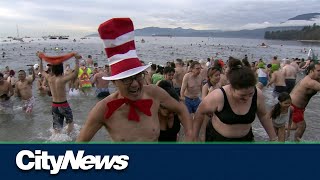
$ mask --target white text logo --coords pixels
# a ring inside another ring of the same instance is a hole
[[[57,158],[53,155],[48,155],[48,151],[35,150],[34,152],[27,150],[22,150],[17,154],[16,159],[16,165],[22,170],[30,170],[34,168],[36,170],[50,170],[50,174],[58,174],[61,169],[65,171],[70,163],[72,169],[75,170],[81,169],[84,170],[88,170],[93,168],[98,170],[99,169],[109,169],[122,170],[128,167],[129,156],[125,155],[102,156],[98,155],[92,156],[94,155],[88,155],[84,156],[84,150],[80,150],[76,155],[71,150],[67,150],[64,155],[59,155]]]

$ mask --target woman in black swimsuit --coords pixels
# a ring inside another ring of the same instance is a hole
[[[206,141],[253,141],[254,137],[252,131],[252,123],[257,115],[262,125],[269,136],[270,140],[276,140],[277,138],[271,120],[267,116],[267,112],[265,106],[264,97],[261,91],[255,87],[256,83],[256,79],[253,71],[249,68],[244,66],[239,59],[230,58],[228,65],[230,70],[227,73],[227,77],[230,82],[230,84],[215,90],[205,97],[199,106],[194,119],[194,132],[197,138],[198,136],[200,127],[206,114],[213,114],[211,121],[209,121],[206,130]]]
[[[158,115],[160,123],[160,135],[158,139],[158,141],[163,141],[168,142],[173,141],[177,141],[177,134],[179,133],[180,129],[180,121],[178,115],[171,112],[167,109],[164,107],[160,105],[159,112],[158,110]],[[172,97],[178,101],[179,101],[179,97],[176,93],[175,90],[170,81],[166,80],[163,80],[159,81],[158,86],[162,88]]]

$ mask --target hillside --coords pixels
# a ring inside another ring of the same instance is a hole
[[[294,31],[299,31],[303,28],[302,24],[301,26],[297,26],[269,27],[260,29],[248,30],[231,31],[213,30],[205,30],[185,29],[180,27],[176,28],[166,28],[152,27],[148,27],[140,29],[135,29],[135,36],[165,36],[188,37],[214,37],[237,38],[254,38],[261,39],[265,37],[266,32],[269,32],[269,35],[271,32]],[[320,13],[310,13],[308,14],[302,14],[289,19],[286,22],[297,20],[302,20],[307,22],[310,21],[309,24],[313,24],[312,18],[319,18]],[[99,36],[96,32],[95,34],[88,35],[88,37],[93,36]],[[279,23],[283,25],[283,23]]]
[[[152,28],[147,28],[139,29],[135,30],[135,34],[138,36],[153,36],[151,35],[160,36],[165,36],[188,37],[220,37],[241,38],[263,38],[266,31],[270,31],[289,30],[295,30],[303,28],[301,27],[272,27],[260,29],[251,30],[229,31],[206,30],[198,30],[190,29],[176,28],[172,29],[168,28],[164,28],[150,27]]]
[[[307,13],[309,14],[305,14],[299,15],[289,19],[287,20],[304,20],[308,21],[313,20],[311,19],[318,17],[316,16],[320,16],[320,13]]]
[[[306,26],[304,27],[300,30],[294,30],[276,31],[266,31],[265,34],[264,38],[267,39],[271,39],[290,40],[320,40],[320,26],[313,24],[313,26]]]
[[[265,32],[270,31],[294,30],[299,30],[303,28],[304,27],[296,26],[292,26],[290,27],[271,27],[260,29],[251,30],[229,31],[206,30],[182,29],[184,28],[169,28],[149,27],[135,30],[135,35],[138,36],[165,36],[186,37],[215,37],[236,38],[254,38],[259,39],[264,38]],[[99,35],[95,33],[93,34],[86,36],[88,37],[95,37]]]

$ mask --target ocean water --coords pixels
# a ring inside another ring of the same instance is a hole
[[[309,48],[313,48],[316,53],[319,52],[320,44],[307,43],[303,43],[295,41],[283,41],[256,39],[221,38],[177,37],[136,37],[136,46],[138,55],[141,60],[158,64],[164,64],[168,61],[172,61],[177,58],[181,58],[185,60],[193,59],[195,60],[204,59],[214,56],[225,59],[229,56],[234,56],[242,59],[246,53],[250,61],[255,61],[262,57],[265,61],[269,61],[273,56],[277,55],[280,59],[293,57],[306,58]],[[21,102],[16,99],[13,100],[14,104],[13,112],[11,113],[0,111],[0,141],[31,142],[74,141],[79,133],[80,129],[87,117],[88,113],[98,100],[94,95],[94,90],[87,96],[67,97],[73,111],[75,127],[74,131],[70,136],[66,135],[65,130],[59,135],[52,136],[51,98],[47,96],[43,97],[39,96],[34,82],[33,91],[36,101],[32,115],[27,115],[22,111]],[[25,43],[15,42],[4,38],[0,38],[0,71],[3,71],[5,66],[8,66],[16,71],[21,69],[28,70],[26,65],[38,63],[36,52],[45,50],[47,54],[56,55],[72,51],[76,51],[85,58],[90,54],[100,67],[107,63],[102,42],[99,38],[80,39],[75,37],[76,42],[73,42],[73,38],[66,40],[46,40],[35,38],[25,39]],[[316,95],[311,100],[305,113],[307,128],[303,138],[306,141],[320,141],[320,119],[316,114],[320,114],[319,105],[320,96]],[[267,135],[257,119],[253,125],[254,136],[257,141],[263,141],[267,140]],[[110,141],[107,131],[103,128],[94,136],[93,141]],[[266,103],[269,109],[275,102],[272,93],[272,88],[268,88],[263,91],[266,97]],[[266,48],[258,46],[262,43],[266,44],[270,47]],[[72,59],[67,62],[73,67],[74,61]],[[141,39],[145,39],[145,43],[141,43]],[[299,78],[304,77],[299,74]],[[113,87],[110,92],[114,91]]]

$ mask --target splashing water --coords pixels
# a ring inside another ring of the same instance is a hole
[[[75,124],[74,125],[73,131],[69,134],[67,132],[67,126],[66,126],[62,129],[60,133],[55,133],[54,129],[52,128],[50,128],[47,132],[47,134],[42,133],[44,132],[39,132],[37,136],[37,139],[42,140],[46,142],[74,142],[76,139],[79,133],[80,133],[81,125]]]

